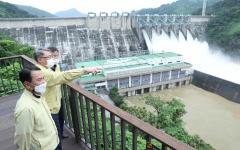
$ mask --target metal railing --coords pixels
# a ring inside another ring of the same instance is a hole
[[[25,56],[24,56],[18,55],[20,56],[16,56],[0,58],[0,97],[12,94],[17,93],[22,91],[23,87],[21,83],[18,78],[18,73],[23,67],[24,66],[30,65],[31,63],[27,61],[29,59]]]
[[[108,103],[96,95],[89,92],[85,90],[79,86],[73,83],[63,84],[62,92],[63,104],[65,115],[65,124],[75,136],[76,142],[80,142],[90,149],[94,149],[99,150],[103,149],[106,150],[110,149],[115,150],[122,149],[120,150],[130,149],[134,150],[138,149],[155,150],[189,150],[193,148],[179,141],[160,130],[143,121],[132,115],[124,111],[119,108]],[[25,56],[13,56],[15,57],[0,58],[1,65],[1,69],[8,70],[8,66],[14,63],[19,63],[20,67],[15,70],[16,71],[23,67],[28,67],[26,66],[31,65],[36,62]],[[23,87],[20,87],[15,90],[11,90],[11,92],[5,91],[5,93],[10,94],[21,91]],[[18,84],[19,82],[17,77],[18,73],[15,72],[15,75],[13,75],[14,81]],[[1,83],[1,87],[7,86],[2,82]],[[1,71],[1,78],[3,78]]]

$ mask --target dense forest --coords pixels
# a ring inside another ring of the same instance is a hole
[[[16,6],[20,9],[25,11],[29,13],[30,14],[40,17],[57,17],[52,14],[46,11],[30,6],[20,5],[14,5]]]
[[[224,0],[224,1],[217,3],[216,4],[212,6],[211,11],[217,16],[213,18],[212,18],[207,27],[206,32],[208,42],[211,44],[217,45],[223,48],[225,52],[231,55],[240,56],[240,0]]]
[[[33,15],[28,13],[28,12],[25,11],[20,9],[14,5],[12,4],[0,1],[0,18],[22,18],[37,17]]]
[[[159,6],[161,7],[155,8],[142,9],[136,12],[141,15],[146,14],[192,14],[198,12],[199,14],[197,15],[199,15],[202,13],[198,11],[201,10],[203,5],[203,0],[179,0],[170,4],[166,4]],[[208,12],[208,8],[209,8],[214,4],[217,2],[222,1],[220,0],[208,0],[207,5],[207,14]]]

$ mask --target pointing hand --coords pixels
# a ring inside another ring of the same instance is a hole
[[[86,68],[85,70],[87,73],[91,73],[95,75],[97,73],[101,72],[102,70],[102,69],[94,67],[90,68]]]

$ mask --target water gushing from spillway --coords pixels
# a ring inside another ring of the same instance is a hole
[[[87,26],[79,25],[68,25],[66,26],[54,26],[50,27],[38,26],[19,28],[0,28],[0,32],[24,44],[28,44],[36,48],[53,46],[59,49],[63,59],[67,60],[72,61],[72,63],[80,61],[100,59],[107,59],[119,57],[133,56],[135,55],[144,54],[149,51],[142,48],[139,41],[133,31],[129,29],[123,29],[119,28],[113,29],[98,29],[88,28]]]
[[[220,52],[220,50],[216,50],[210,49],[208,43],[206,42],[201,42],[197,39],[193,39],[192,35],[188,32],[187,35],[187,40],[186,40],[181,32],[179,32],[179,38],[177,39],[173,33],[172,31],[170,37],[164,32],[162,32],[162,34],[157,33],[153,30],[152,37],[152,38],[150,42],[148,40],[147,44],[151,48],[150,52],[153,51],[153,52],[170,51],[178,53],[183,55],[185,61],[189,62],[193,64],[193,68],[200,71],[220,78],[236,83],[240,84],[240,64],[236,62],[235,62],[229,57]]]

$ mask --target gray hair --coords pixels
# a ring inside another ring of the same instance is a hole
[[[43,55],[44,57],[44,51],[50,52],[52,51],[46,48],[38,48],[35,53],[34,55],[34,59],[38,62],[38,58],[42,57]]]

